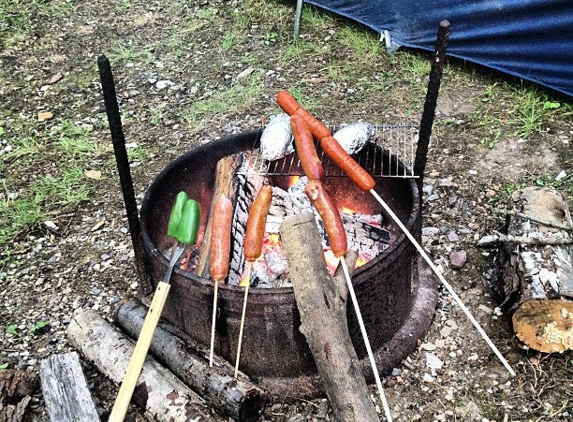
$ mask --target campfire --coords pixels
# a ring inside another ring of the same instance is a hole
[[[151,261],[154,280],[160,280],[165,272],[172,242],[164,233],[173,199],[180,190],[185,190],[201,204],[201,227],[198,239],[197,257],[190,270],[178,268],[173,272],[171,292],[162,315],[198,343],[209,347],[214,282],[209,279],[208,266],[201,261],[202,244],[206,236],[212,198],[226,185],[220,169],[222,162],[231,163],[233,168],[222,173],[243,177],[251,183],[261,183],[265,178],[276,191],[275,200],[283,203],[272,207],[271,213],[280,214],[294,201],[290,194],[303,179],[297,163],[289,155],[261,171],[255,164],[261,130],[225,138],[197,148],[180,157],[161,172],[149,187],[142,203],[141,220],[144,244]],[[376,243],[378,248],[373,255],[371,246],[363,246],[364,253],[353,276],[353,282],[381,373],[390,370],[411,352],[431,320],[435,298],[431,281],[418,274],[409,242],[388,220],[372,196],[355,187],[349,179],[331,170],[325,159],[325,184],[350,226],[348,238],[368,245]],[[313,360],[304,336],[298,331],[300,321],[278,237],[273,233],[277,230],[269,227],[270,235],[265,239],[264,270],[255,268],[245,323],[241,370],[255,377],[270,391],[304,397],[316,396],[321,390]],[[395,174],[405,174],[406,170],[397,158],[374,143],[370,143],[356,156],[379,182],[376,188],[412,232],[416,233],[420,226],[420,201],[418,187],[414,180],[402,177],[386,177]],[[219,311],[215,353],[231,362],[235,361],[243,290],[239,285],[245,277],[245,263],[236,255],[236,272],[219,289]],[[350,333],[360,359],[365,359],[365,352],[354,313],[349,310],[348,319]],[[266,273],[269,266],[277,273],[285,273],[271,281],[259,276],[259,272]],[[241,156],[252,164],[250,168],[239,168]],[[270,226],[279,224],[272,215],[267,219]],[[233,247],[234,254],[241,255],[239,245]],[[328,257],[328,243],[323,247]],[[239,235],[234,233],[234,240],[238,242]],[[422,300],[421,293],[430,295]]]
[[[303,191],[309,179],[305,176],[293,175],[280,178],[281,186],[273,186],[273,200],[267,220],[263,242],[263,253],[255,262],[251,269],[250,283],[252,287],[266,288],[273,287],[291,287],[286,257],[280,243],[279,226],[290,216],[305,212],[314,214],[318,225],[326,261],[332,275],[340,260],[332,254],[323,223]],[[247,281],[247,269],[242,251],[248,211],[256,193],[268,176],[259,174],[252,167],[252,155],[259,153],[252,151],[237,154],[233,161],[241,163],[232,175],[217,175],[224,180],[231,179],[235,188],[234,201],[235,205],[234,210],[232,232],[232,257],[227,284],[237,286],[244,286]],[[390,224],[386,222],[381,212],[375,210],[372,205],[346,203],[339,208],[348,238],[348,249],[358,252],[355,268],[365,265],[388,247],[391,241]],[[195,248],[188,251],[180,266],[181,269],[190,273],[195,273],[198,266],[202,267],[199,249]],[[205,251],[209,249],[208,238],[204,236],[199,248]],[[171,257],[172,245],[162,252],[166,258]],[[280,179],[274,178],[275,183]]]

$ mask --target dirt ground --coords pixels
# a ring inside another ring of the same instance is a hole
[[[79,126],[97,149],[86,164],[87,175],[94,194],[75,208],[50,217],[52,224],[38,224],[8,244],[0,273],[0,363],[9,368],[37,371],[43,357],[72,350],[64,332],[74,314],[92,308],[108,318],[119,300],[138,291],[132,250],[95,61],[102,53],[111,58],[127,141],[132,151],[132,172],[137,199],[141,200],[151,180],[173,159],[197,146],[230,134],[260,128],[261,120],[279,112],[273,96],[283,88],[302,95],[306,107],[332,125],[361,119],[374,123],[419,123],[427,80],[427,53],[401,51],[389,57],[382,47],[373,50],[377,35],[314,9],[306,10],[299,45],[292,44],[293,2],[216,0],[195,2],[125,0],[93,2],[52,1],[49,8],[32,2],[20,23],[22,31],[4,28],[0,52],[2,105],[0,115],[2,149],[27,136],[41,141],[64,124]],[[546,355],[523,350],[513,338],[504,315],[498,313],[487,283],[496,250],[478,248],[475,241],[499,228],[504,220],[491,209],[505,203],[509,191],[530,183],[548,184],[563,170],[569,171],[572,160],[570,145],[573,128],[570,113],[543,114],[537,133],[520,133],[518,104],[531,100],[531,86],[455,60],[445,67],[425,176],[423,209],[424,247],[517,373],[512,379],[450,297],[441,289],[433,324],[417,350],[382,380],[395,421],[471,421],[488,422],[564,421],[573,418],[573,355]],[[260,421],[312,421],[333,420],[324,399],[297,401],[286,399],[268,405]],[[5,160],[2,171],[5,192],[24,192],[37,175],[57,174],[58,162],[37,157],[32,167],[23,167],[18,159]],[[93,399],[105,421],[118,387],[83,361]],[[39,388],[25,418],[31,421],[49,421]],[[467,260],[461,269],[450,268],[451,251],[466,251]],[[128,414],[128,421],[145,421],[142,412],[134,406]],[[535,92],[548,101],[565,101],[551,93]],[[50,111],[52,117],[38,120],[38,112]],[[19,175],[9,187],[7,174]]]

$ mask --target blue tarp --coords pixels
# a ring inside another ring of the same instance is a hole
[[[445,19],[450,22],[451,33],[448,48],[448,55],[476,63],[540,84],[573,98],[573,0],[379,0],[309,0],[308,3],[361,23],[382,34],[386,31],[394,44],[433,51],[439,22]]]

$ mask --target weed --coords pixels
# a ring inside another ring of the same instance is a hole
[[[146,47],[141,47],[131,48],[123,42],[117,42],[106,55],[111,62],[127,62],[142,59],[145,61],[150,62],[154,60],[154,54]]]
[[[230,49],[235,45],[237,38],[237,36],[233,33],[228,33],[224,36],[222,44],[222,49],[225,51]]]
[[[28,334],[34,335],[35,334],[43,332],[46,328],[50,327],[50,322],[46,321],[40,321],[36,323],[29,329]]]
[[[6,329],[6,333],[11,335],[16,336],[18,335],[17,327],[14,325],[9,325]]]
[[[265,45],[270,45],[276,43],[278,39],[278,33],[274,32],[270,32],[272,33],[266,33],[264,36],[264,41]]]

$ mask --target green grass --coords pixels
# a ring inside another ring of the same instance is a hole
[[[185,123],[188,130],[195,130],[208,125],[208,122],[215,121],[225,115],[240,113],[254,104],[255,100],[261,93],[263,89],[263,83],[260,75],[255,73],[241,80],[234,83],[225,91],[213,93],[210,98],[194,102],[192,105],[181,112],[181,118]]]
[[[103,147],[89,136],[89,131],[68,121],[55,121],[48,131],[25,124],[13,130],[17,133],[31,133],[21,139],[17,135],[10,138],[12,131],[3,133],[13,150],[0,156],[0,169],[7,175],[2,181],[0,196],[0,248],[3,249],[7,243],[29,230],[33,230],[46,220],[53,220],[89,199],[94,190],[96,182],[85,176],[85,171],[90,169],[92,161],[106,151]],[[35,170],[26,175],[26,180],[10,178],[10,169],[14,166],[21,166]],[[38,168],[38,162],[53,164]],[[7,255],[7,251],[3,250],[3,258]]]
[[[150,63],[154,60],[154,55],[146,45],[146,47],[137,45],[126,45],[126,43],[117,41],[106,54],[110,62],[127,62],[139,60]]]

